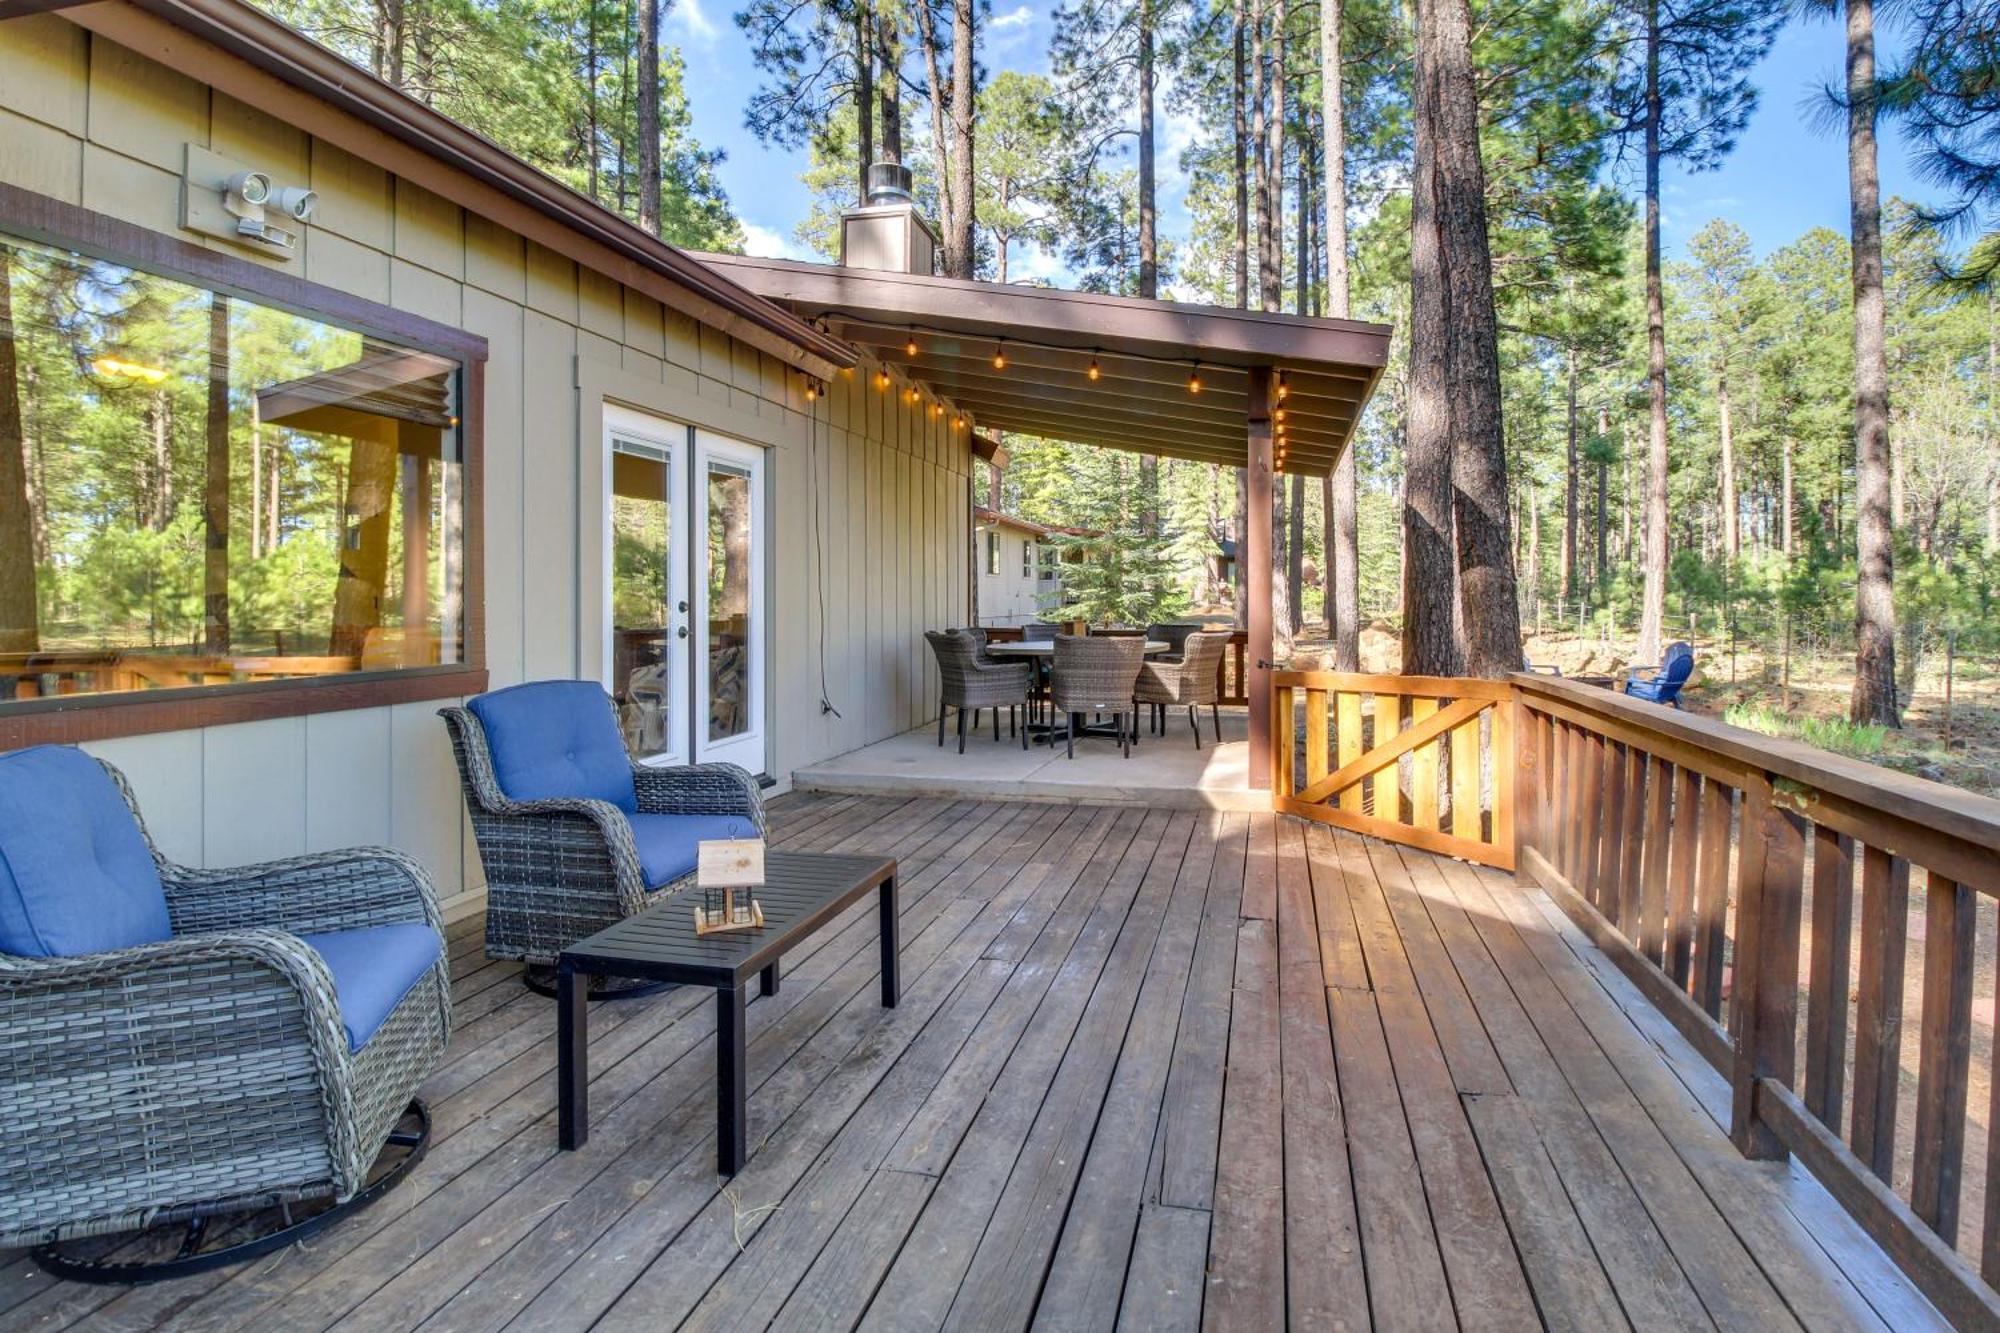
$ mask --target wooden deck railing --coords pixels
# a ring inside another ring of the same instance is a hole
[[[1982,920],[1990,936],[2000,887],[2000,802],[1565,680],[1520,673],[1506,682],[1275,672],[1274,808],[1504,868],[1542,886],[1732,1084],[1731,1136],[1741,1152],[1760,1159],[1795,1154],[1959,1327],[2000,1327],[2000,1080],[1991,1043],[1973,1041],[1976,985],[1985,1029],[1993,1031],[1993,939],[1986,940],[1984,981],[1974,963]]]

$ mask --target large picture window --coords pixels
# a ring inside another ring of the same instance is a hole
[[[0,700],[397,672],[464,661],[465,487],[460,421],[461,363],[321,320],[99,259],[0,236]]]

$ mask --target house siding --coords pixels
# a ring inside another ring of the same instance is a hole
[[[485,653],[492,686],[601,671],[598,570],[589,536],[601,529],[601,411],[605,396],[766,448],[767,766],[782,783],[794,768],[903,732],[932,714],[936,680],[920,631],[964,621],[968,589],[970,432],[871,384],[873,362],[834,378],[811,434],[802,378],[777,359],[281,120],[50,13],[0,22],[0,181],[300,275],[311,281],[486,338],[483,460]],[[126,770],[162,850],[190,864],[217,866],[360,843],[396,845],[423,860],[447,897],[469,905],[483,882],[436,701],[96,741],[87,747]],[[291,262],[264,259],[178,229],[180,178],[188,142],[312,186],[322,201]]]

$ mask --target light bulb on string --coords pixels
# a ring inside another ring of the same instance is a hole
[[[996,370],[1005,370],[1007,363],[1004,347],[1004,343],[996,343],[995,352],[993,358],[993,365]]]
[[[1087,371],[1087,375],[1088,379],[1094,382],[1100,379],[1101,371],[1097,358],[1093,356]]]
[[[1187,382],[1188,391],[1192,394],[1197,394],[1201,392],[1202,384],[1199,373],[1199,363],[1195,363]]]
[[[906,355],[912,358],[916,357],[919,353],[918,345],[912,333],[905,345],[905,349]]]

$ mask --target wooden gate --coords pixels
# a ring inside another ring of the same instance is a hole
[[[1431,851],[1505,869],[1514,868],[1512,735],[1515,705],[1512,685],[1500,681],[1351,673],[1282,671],[1273,673],[1273,809]]]

